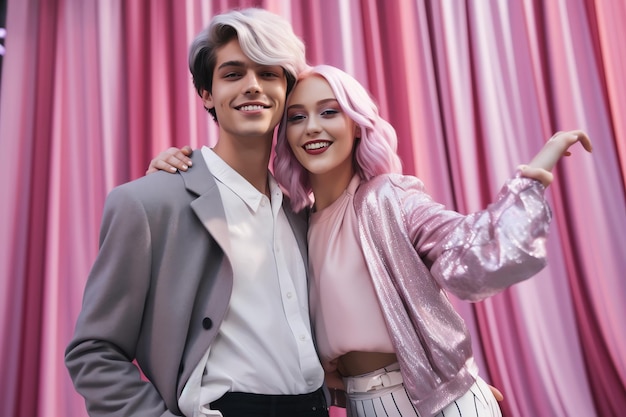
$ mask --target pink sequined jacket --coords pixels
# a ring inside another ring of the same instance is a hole
[[[473,360],[470,337],[466,326],[446,296],[446,291],[466,300],[479,301],[534,275],[546,265],[545,243],[551,218],[551,211],[544,197],[544,187],[538,181],[519,177],[510,178],[488,209],[465,216],[446,209],[427,194],[421,181],[414,177],[391,174],[379,176],[361,184],[355,195],[354,203],[359,221],[359,233],[365,256],[396,352],[407,391],[420,415],[433,415],[466,392],[474,381],[470,365]]]

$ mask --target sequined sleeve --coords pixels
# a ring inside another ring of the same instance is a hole
[[[492,204],[484,210],[467,215],[463,215],[445,208],[432,200],[417,179],[410,186],[405,183],[399,196],[408,234],[418,252],[430,269],[431,273],[443,288],[462,299],[476,302],[489,297],[516,283],[532,277],[546,265],[546,243],[551,215],[551,211],[544,196],[545,188],[540,182],[517,176],[507,181]]]

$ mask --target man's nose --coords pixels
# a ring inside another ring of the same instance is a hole
[[[250,70],[245,77],[245,82],[244,87],[245,89],[244,94],[255,94],[261,92],[261,84],[258,77],[256,73]]]

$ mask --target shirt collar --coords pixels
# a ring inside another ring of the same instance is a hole
[[[214,177],[218,181],[236,195],[252,210],[256,212],[261,204],[264,194],[259,191],[229,165],[210,148],[204,145],[201,150],[204,159],[209,170]],[[269,190],[272,197],[272,203],[274,203],[274,198],[279,197],[282,203],[282,192],[276,181],[270,172],[268,172],[269,181]]]

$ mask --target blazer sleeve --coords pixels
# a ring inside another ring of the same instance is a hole
[[[446,209],[440,204],[435,202],[424,190],[423,184],[417,179],[410,180],[404,179],[400,196],[407,230],[416,250],[429,266],[431,273],[441,287],[461,298],[470,301],[479,301],[495,294],[514,284],[531,277],[546,266],[546,243],[551,217],[551,211],[544,195],[545,189],[541,182],[517,176],[507,180],[493,203],[483,210],[466,215]]]
[[[100,234],[100,249],[87,281],[82,308],[78,318],[73,338],[66,349],[65,362],[77,391],[83,396],[90,416],[123,416],[133,415],[152,416],[171,415],[154,385],[143,378],[138,368],[133,362],[141,329],[142,317],[150,284],[151,246],[151,236],[145,209],[141,203],[128,188],[122,186],[113,190],[106,199]]]

